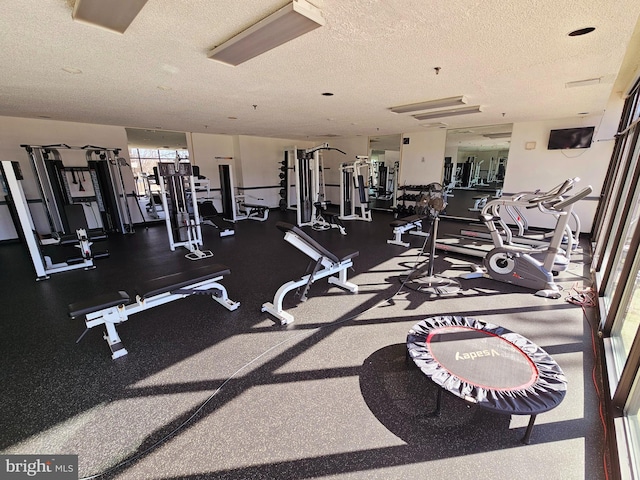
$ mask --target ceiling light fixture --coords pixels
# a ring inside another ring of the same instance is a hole
[[[398,114],[403,113],[417,112],[436,108],[449,107],[453,107],[467,104],[467,99],[463,96],[457,96],[417,103],[400,106],[390,108],[391,111]]]
[[[478,106],[470,106],[457,108],[446,110],[442,110],[431,112],[415,115],[413,117],[420,121],[429,119],[438,118],[442,118],[452,116],[463,115],[482,112],[481,106],[477,105]]]
[[[131,23],[147,2],[147,0],[112,0],[108,1],[100,0],[76,0],[72,15],[73,20],[103,28],[113,32],[124,33]]]
[[[599,78],[593,78],[577,81],[573,81],[565,83],[565,88],[581,87],[584,86],[593,85],[601,83],[601,77],[597,77]]]
[[[483,134],[482,136],[492,139],[510,138],[512,136],[511,132],[505,132],[501,133],[491,133]]]
[[[242,63],[324,25],[325,21],[319,9],[304,0],[294,0],[289,4],[283,7],[252,26],[211,50],[208,55],[210,59],[231,65],[236,66]]]
[[[74,74],[81,74],[82,72],[82,70],[74,67],[64,67],[61,69],[67,73]]]

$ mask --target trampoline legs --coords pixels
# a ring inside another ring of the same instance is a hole
[[[525,434],[521,441],[522,441],[523,444],[528,445],[530,442],[530,438],[536,418],[536,415],[531,415],[530,418]]]
[[[442,394],[443,390],[442,389],[438,389],[436,402],[436,406],[435,410],[431,413],[431,416],[440,416],[441,410],[442,398]]]
[[[439,417],[441,413],[442,398],[442,394],[443,390],[439,388],[437,392],[436,403],[436,405],[435,409],[421,416],[421,418],[426,419],[428,418]]]

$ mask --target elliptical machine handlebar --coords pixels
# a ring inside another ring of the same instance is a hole
[[[550,190],[539,195],[534,196],[526,199],[529,203],[533,204],[528,208],[535,208],[539,204],[557,200],[571,190],[575,184],[580,180],[578,176],[574,178],[570,178]]]
[[[558,203],[553,206],[554,210],[562,210],[568,206],[588,196],[593,190],[592,186],[589,185],[578,192],[574,195]]]

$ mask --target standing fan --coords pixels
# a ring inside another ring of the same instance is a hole
[[[416,202],[416,213],[422,215],[428,215],[432,221],[430,236],[430,252],[428,260],[421,266],[417,268],[407,276],[401,276],[401,279],[408,288],[417,291],[437,295],[455,293],[460,290],[460,284],[455,280],[444,277],[439,277],[434,275],[435,252],[439,219],[439,215],[447,206],[443,193],[444,189],[440,183],[430,183],[425,190],[418,198]]]

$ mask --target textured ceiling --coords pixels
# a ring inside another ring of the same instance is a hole
[[[286,4],[286,0],[150,0],[123,35],[72,21],[72,0],[23,0],[19,2],[0,2],[0,115],[51,119],[152,129],[294,138],[317,138],[325,136],[383,135],[429,129],[409,115],[390,113],[389,107],[464,94],[470,105],[482,105],[483,113],[438,119],[453,128],[572,117],[584,112],[601,114],[612,91],[640,11],[638,0],[535,0],[449,0],[445,2],[422,0],[311,0],[322,10],[326,25],[234,68],[206,58],[208,50]],[[567,89],[564,83],[600,77],[600,84]],[[594,33],[580,37],[567,37],[569,31],[588,26],[597,27]],[[82,71],[69,74],[64,68]]]

